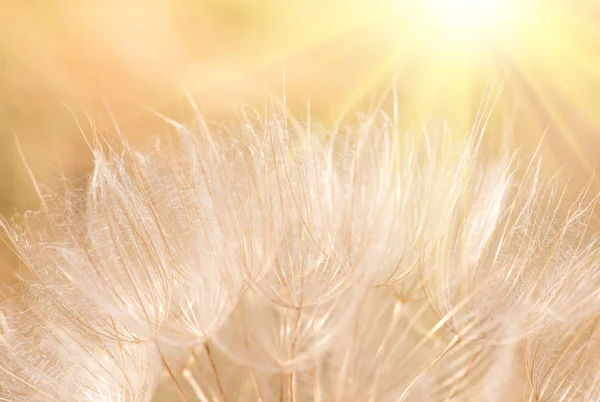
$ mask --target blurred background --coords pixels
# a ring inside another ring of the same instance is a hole
[[[459,136],[468,132],[478,117],[489,117],[487,128],[491,136],[509,134],[511,145],[532,153],[541,141],[546,164],[569,178],[572,197],[592,179],[592,191],[600,190],[593,175],[600,146],[600,3],[595,0],[302,0],[0,0],[0,213],[7,218],[40,206],[19,151],[19,145],[38,182],[51,185],[63,171],[68,177],[83,178],[91,168],[92,159],[77,123],[87,132],[96,128],[108,137],[114,132],[113,117],[124,135],[137,145],[164,131],[164,122],[147,112],[150,107],[176,119],[185,115],[187,90],[209,120],[229,119],[244,104],[265,108],[271,97],[284,98],[292,112],[302,117],[310,105],[311,118],[328,124],[341,115],[370,110],[381,102],[384,109],[397,101],[403,128],[417,127],[430,116],[442,116]],[[19,264],[5,246],[0,248],[0,281],[7,281]]]

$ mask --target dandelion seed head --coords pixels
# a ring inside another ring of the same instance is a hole
[[[394,121],[381,113],[359,117],[359,124],[315,133],[300,122],[275,114],[265,119],[246,109],[234,133],[214,130],[201,120],[190,125],[174,122],[176,135],[150,149],[134,150],[126,143],[93,149],[94,169],[83,189],[65,182],[63,193],[51,192],[44,200],[44,210],[17,223],[0,220],[1,226],[24,268],[20,288],[0,317],[0,398],[18,401],[71,401],[144,402],[159,398],[206,401],[446,401],[597,400],[598,336],[600,237],[589,228],[594,200],[586,193],[569,205],[557,177],[545,175],[541,159],[517,153],[486,151],[483,132],[460,138],[443,127],[399,135]]]

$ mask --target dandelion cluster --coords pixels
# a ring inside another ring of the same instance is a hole
[[[399,136],[394,120],[381,113],[361,117],[359,123],[326,130],[275,115],[263,120],[246,115],[234,134],[209,129],[205,124],[173,124],[178,134],[146,152],[135,152],[124,142],[115,148],[96,138],[92,146],[95,167],[84,189],[65,183],[65,189],[44,196],[41,213],[29,214],[17,223],[1,221],[9,243],[25,267],[19,291],[2,307],[0,317],[0,401],[78,401],[134,402],[155,401],[341,401],[600,401],[600,237],[589,229],[594,201],[585,192],[575,202],[567,203],[557,178],[545,175],[539,158],[488,148],[481,132],[457,137],[444,128]]]

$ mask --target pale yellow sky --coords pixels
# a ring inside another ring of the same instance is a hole
[[[91,160],[69,108],[85,121],[84,109],[93,115],[99,127],[111,131],[105,104],[110,105],[125,135],[139,143],[162,130],[162,123],[145,112],[144,104],[177,117],[183,97],[179,86],[184,85],[209,117],[217,119],[247,102],[261,108],[271,96],[280,96],[285,88],[288,104],[297,114],[306,109],[306,99],[310,99],[313,119],[333,120],[343,109],[365,108],[367,94],[380,93],[391,83],[391,70],[397,71],[400,108],[407,126],[426,115],[448,113],[447,118],[464,128],[472,122],[487,85],[496,94],[504,82],[490,131],[500,132],[503,124],[513,118],[513,144],[534,150],[542,133],[546,132],[548,162],[554,169],[567,164],[564,175],[571,176],[574,190],[588,182],[600,148],[598,115],[600,78],[597,74],[600,43],[597,6],[587,0],[572,1],[569,13],[559,8],[543,22],[531,22],[531,38],[518,38],[532,46],[528,51],[500,48],[492,60],[502,60],[502,79],[491,80],[487,69],[490,61],[477,51],[468,57],[446,43],[443,51],[422,39],[411,41],[421,27],[413,20],[409,29],[403,7],[409,0],[345,0],[286,2],[275,0],[104,0],[69,0],[26,2],[15,0],[0,0],[0,137],[0,209],[5,216],[36,206],[35,194],[15,147],[15,134],[39,182],[51,183],[58,177],[60,164],[67,174],[81,178],[90,168]],[[4,266],[14,266],[12,259]]]

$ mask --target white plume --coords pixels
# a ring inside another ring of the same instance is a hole
[[[113,148],[96,140],[93,147],[95,167],[86,187],[47,195],[42,213],[31,214],[17,224],[2,221],[2,226],[28,273],[22,277],[22,293],[3,309],[0,324],[0,401],[106,401],[133,402],[154,400],[217,401],[537,401],[598,400],[600,376],[597,319],[600,309],[600,238],[590,225],[595,199],[584,192],[575,203],[566,203],[559,179],[545,173],[540,159],[488,148],[483,133],[460,136],[443,129],[398,135],[395,121],[380,113],[359,118],[359,124],[325,130],[273,115],[263,120],[245,114],[237,132],[211,131],[205,123],[185,125],[171,122],[178,134],[144,152],[134,151],[124,142]]]

